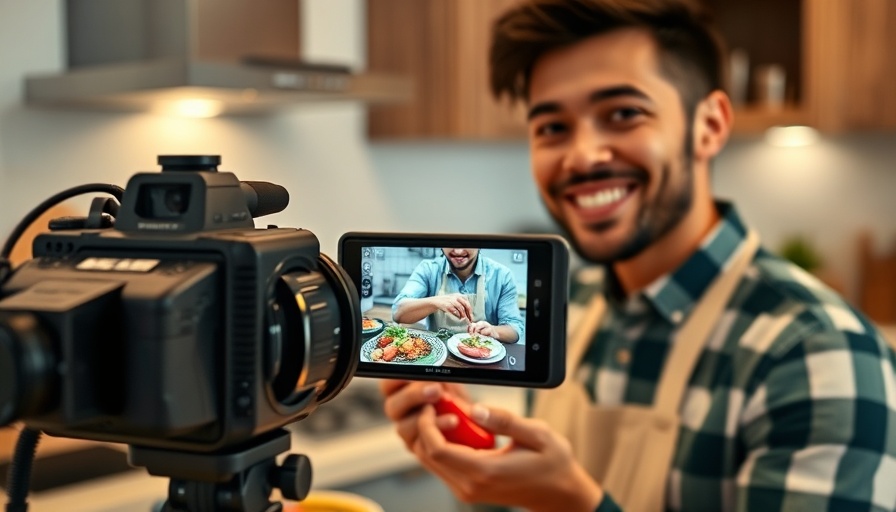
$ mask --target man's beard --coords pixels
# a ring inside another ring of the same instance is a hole
[[[617,249],[611,253],[594,257],[593,252],[582,246],[575,236],[567,221],[558,214],[548,209],[554,219],[565,231],[568,239],[578,255],[588,262],[604,265],[633,258],[674,229],[692,208],[694,200],[694,174],[692,166],[692,148],[690,144],[690,130],[688,132],[681,162],[683,175],[683,181],[677,190],[670,190],[674,185],[669,182],[673,172],[670,165],[665,166],[662,171],[658,195],[654,203],[643,205],[639,211],[634,233]],[[585,227],[590,231],[597,232],[609,229],[614,225],[615,221]]]
[[[454,273],[462,272],[473,267],[476,263],[478,259],[478,253],[477,256],[472,258],[468,259],[467,263],[459,267],[454,265],[450,257],[446,257],[450,268]]]

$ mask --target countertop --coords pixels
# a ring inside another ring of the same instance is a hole
[[[310,458],[313,470],[312,489],[326,489],[350,485],[418,467],[415,458],[405,449],[390,423],[383,423],[357,432],[338,435],[325,440],[313,439],[297,433],[293,434],[290,453],[302,453]],[[30,495],[30,512],[54,512],[62,510],[69,512],[118,512],[147,511],[167,496],[168,478],[149,476],[140,470],[97,480]],[[521,413],[524,407],[524,391],[518,388],[487,386],[471,386],[471,392],[478,401]],[[892,342],[896,342],[896,325],[880,326],[884,334]],[[369,380],[365,385],[375,385],[375,381]]]
[[[325,489],[349,485],[418,467],[415,459],[405,448],[391,424],[382,424],[362,431],[337,436],[324,441],[313,441],[298,434],[293,435],[290,453],[306,454],[310,459],[313,471],[312,489]],[[147,511],[167,496],[168,479],[136,471],[39,493],[33,493],[29,499],[31,512],[54,512],[62,510],[69,512],[113,512]],[[519,412],[524,409],[524,393],[521,389],[490,386],[471,386],[471,392],[479,402]]]

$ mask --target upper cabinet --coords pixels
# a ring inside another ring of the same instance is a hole
[[[896,130],[896,29],[896,3],[892,0],[803,0],[808,26],[806,37],[809,90],[809,108],[813,115],[811,121],[820,128],[827,131],[862,130]]]
[[[735,133],[755,134],[775,125],[809,124],[827,132],[896,129],[896,47],[896,0],[703,0],[714,13],[732,54],[731,91],[736,100]],[[368,0],[368,64],[370,71],[409,76],[414,82],[413,100],[396,106],[371,106],[368,131],[372,139],[408,139],[412,138],[486,140],[519,139],[525,137],[524,109],[496,103],[489,90],[487,64],[490,26],[495,18],[516,0]]]
[[[522,109],[496,103],[490,93],[488,83],[488,51],[491,23],[504,9],[514,4],[516,0],[369,0],[367,4],[368,22],[368,67],[370,71],[410,76],[415,84],[411,101],[393,106],[371,106],[369,113],[369,134],[373,139],[394,139],[411,138],[491,140],[519,139],[525,136]]]
[[[736,104],[735,131],[739,133],[755,133],[775,125],[807,124],[828,132],[896,129],[896,89],[891,85],[896,78],[896,33],[889,28],[896,24],[896,2],[890,0],[705,0],[714,13],[731,52],[729,89]],[[780,93],[784,104],[775,102]]]

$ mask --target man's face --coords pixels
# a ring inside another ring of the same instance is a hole
[[[480,249],[458,248],[443,248],[443,252],[452,270],[456,272],[462,272],[472,268],[476,261]]]
[[[528,128],[533,174],[543,200],[552,215],[568,232],[582,256],[592,261],[604,263],[631,258],[675,227],[690,209],[693,202],[693,172],[689,155],[692,142],[680,96],[674,85],[661,74],[656,45],[648,33],[637,29],[621,29],[546,53],[536,63],[531,73]]]

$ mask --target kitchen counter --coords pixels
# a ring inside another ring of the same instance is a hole
[[[293,437],[293,452],[304,453],[310,457],[315,472],[314,483],[315,487],[325,488],[345,485],[366,479],[372,476],[388,474],[417,466],[416,459],[406,449],[403,443],[396,433],[392,424],[385,424],[354,433],[340,436],[324,442],[308,442],[299,435]],[[519,413],[523,413],[525,402],[524,390],[513,388],[491,386],[470,386],[471,393],[479,402]]]
[[[365,429],[320,440],[294,432],[290,453],[302,453],[310,458],[313,471],[312,488],[319,489],[342,487],[419,467],[415,459],[406,449],[390,423],[384,423]],[[114,512],[147,511],[167,496],[168,478],[150,476],[140,470],[39,493],[34,493],[29,497],[30,512]],[[524,392],[518,388],[505,388],[489,386],[471,386],[471,392],[479,402],[519,412],[524,408]],[[375,381],[357,379],[359,385],[375,385]]]

